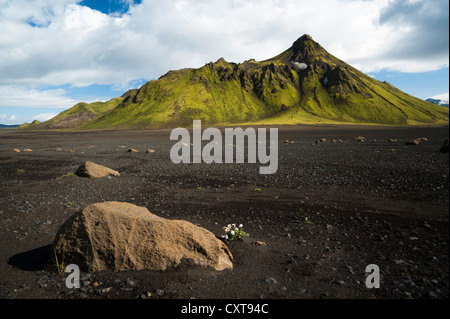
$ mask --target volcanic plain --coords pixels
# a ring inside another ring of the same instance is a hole
[[[278,169],[275,174],[259,175],[260,163],[196,164],[173,164],[170,159],[170,151],[175,142],[169,139],[170,130],[103,131],[40,131],[0,130],[0,297],[8,299],[92,299],[96,298],[201,299],[337,299],[449,298],[449,154],[438,151],[449,132],[448,126],[427,127],[295,125],[278,127]],[[73,214],[89,204],[105,201],[122,201],[145,207],[151,212],[164,218],[186,220],[209,230],[219,238],[228,224],[242,224],[249,237],[226,243],[234,257],[234,269],[221,271],[185,265],[171,270],[82,273],[80,289],[68,289],[65,284],[66,274],[44,268],[59,227]],[[120,176],[92,179],[75,175],[76,170],[88,160],[120,172]],[[380,271],[380,288],[367,288],[365,266],[376,264]],[[407,145],[412,139],[420,139],[419,145]]]

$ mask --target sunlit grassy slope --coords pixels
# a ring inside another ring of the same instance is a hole
[[[221,58],[216,63],[209,63],[198,69],[185,69],[169,72],[157,80],[150,81],[137,90],[129,91],[119,105],[78,127],[82,129],[171,127],[192,125],[193,119],[200,119],[206,125],[258,123],[263,124],[335,123],[382,124],[404,125],[409,124],[433,124],[448,123],[449,109],[419,99],[402,92],[388,83],[377,81],[328,53],[307,34],[295,41],[292,47],[272,59],[259,62],[250,60],[240,64],[230,63]]]
[[[44,122],[40,122],[36,120],[31,123],[25,123],[18,127],[18,129],[60,129],[75,128],[87,122],[100,116],[113,109],[123,101],[124,97],[117,97],[105,102],[98,102],[88,103],[82,102],[78,103],[69,109],[60,113],[56,116]]]

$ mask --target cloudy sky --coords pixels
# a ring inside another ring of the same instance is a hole
[[[438,97],[449,100],[449,0],[205,0],[173,0],[169,1],[149,0],[0,0],[0,123],[7,124],[29,122],[35,119],[43,121],[81,101],[91,102],[99,100],[104,101],[123,94],[128,89],[135,88],[172,70],[188,67],[196,68],[222,57],[231,62],[239,63],[249,59],[263,60],[273,57],[290,47],[295,40],[304,34],[309,34],[329,52],[364,72],[382,81],[388,81],[402,90],[419,98]]]

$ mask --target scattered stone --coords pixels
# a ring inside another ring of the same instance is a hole
[[[438,297],[436,293],[432,291],[428,292],[429,297],[433,298],[437,298]]]
[[[421,142],[416,139],[415,139],[413,140],[412,140],[408,142],[405,143],[405,145],[419,145],[420,143]]]
[[[265,281],[267,284],[276,284],[277,282],[277,280],[272,277],[268,277],[270,278],[266,278]]]
[[[322,138],[321,137],[320,142],[325,142],[328,140],[326,138]]]
[[[56,151],[62,151],[62,148],[56,148]]]
[[[111,289],[111,287],[107,287],[109,288],[98,289],[95,291],[97,294],[108,293]]]
[[[416,139],[420,142],[423,142],[428,141],[428,138],[424,137],[421,137],[419,138]]]
[[[161,296],[166,292],[164,290],[160,289],[158,289],[155,294],[157,296]]]
[[[449,138],[448,138],[443,141],[443,144],[440,149],[440,153],[449,153]]]
[[[85,275],[81,276],[80,281],[84,281],[88,280],[91,276],[91,274],[87,273],[88,274],[83,274]]]
[[[75,174],[81,177],[97,178],[101,178],[103,177],[112,175],[113,176],[120,176],[120,173],[107,167],[88,161],[79,167]]]
[[[20,149],[15,148],[14,147],[13,152],[20,153],[21,152]]]
[[[120,271],[150,269],[148,270],[164,270],[181,266],[194,266],[211,267],[217,270],[233,269],[232,255],[225,244],[209,231],[186,221],[165,219],[151,213],[144,207],[122,202],[105,202],[88,205],[80,212],[74,214],[62,225],[57,234],[48,263],[52,267],[57,264],[55,257],[62,261],[63,251],[66,263],[76,263],[84,273],[105,270]]]
[[[290,144],[289,140],[285,140],[284,143],[288,144],[289,142]]]
[[[364,142],[365,141],[365,137],[361,136],[359,136],[355,138],[358,142]]]
[[[145,152],[148,153],[153,153],[156,151],[152,149],[149,149]]]
[[[76,151],[72,149],[67,151],[70,153],[74,153]]]
[[[32,152],[32,149],[28,148],[27,148],[22,151],[26,152]]]
[[[392,138],[388,140],[390,141],[388,142],[398,142],[398,139],[394,138]]]
[[[138,150],[130,148],[130,150],[129,148],[127,152],[132,153],[138,152]]]
[[[128,279],[124,281],[126,282],[125,283],[131,286],[134,286],[135,285],[134,281],[133,281],[129,279]]]
[[[266,243],[262,241],[255,241],[250,243],[252,244],[250,245],[261,246],[266,246]]]

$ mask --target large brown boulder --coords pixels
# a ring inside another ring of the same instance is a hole
[[[75,174],[82,177],[99,178],[100,178],[111,175],[114,176],[120,176],[120,173],[107,167],[88,161],[87,161],[78,168]]]
[[[159,217],[151,213],[145,208],[122,202],[105,202],[88,205],[80,212],[73,215],[67,222],[62,225],[57,234],[53,246],[49,262],[52,266],[60,265],[77,264],[82,271],[91,272],[105,270],[120,271],[149,269],[150,270],[164,270],[177,267],[182,263],[186,265],[192,265],[209,266],[217,270],[232,269],[232,263],[233,257],[225,244],[214,236],[210,231],[183,220],[170,220]]]

